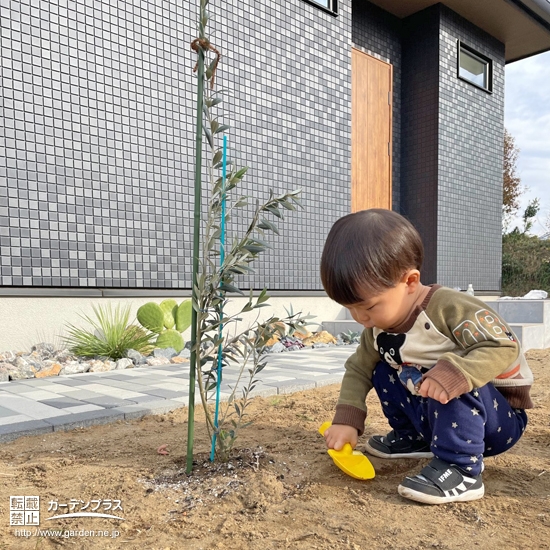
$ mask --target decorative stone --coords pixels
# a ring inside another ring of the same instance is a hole
[[[174,364],[184,363],[188,363],[189,361],[189,359],[184,357],[178,356],[171,358],[170,362]]]
[[[17,367],[14,365],[10,365],[11,368],[8,369],[9,380],[16,380],[34,378],[35,376],[35,370],[28,366],[24,366],[24,365]]]
[[[85,362],[74,361],[70,361],[65,363],[62,368],[59,374],[62,375],[67,375],[88,372],[90,368],[89,364]]]
[[[89,362],[90,366],[89,372],[106,372],[111,371],[116,369],[116,363],[112,361],[108,360],[104,361],[97,360],[93,360]]]
[[[15,353],[11,351],[6,351],[0,354],[0,361],[3,361],[8,362],[13,361],[16,357]]]
[[[157,366],[166,365],[170,363],[170,360],[164,357],[148,357],[146,360],[147,365],[152,366]]]
[[[303,340],[312,336],[314,335],[306,328],[304,327],[299,327],[294,331],[293,336],[294,336],[302,340]]]
[[[3,363],[0,363],[0,382],[5,382],[9,381],[9,373],[7,367],[3,366],[2,367]]]
[[[286,348],[282,343],[278,342],[272,346],[270,352],[273,353],[278,353],[286,351]]]
[[[120,358],[116,363],[115,370],[120,370],[128,368],[132,368],[135,366],[134,365],[133,361],[129,358]]]
[[[35,378],[42,378],[52,376],[57,376],[62,369],[62,365],[56,362],[49,361],[45,361],[44,366],[41,370],[35,373]]]
[[[188,359],[190,358],[191,354],[191,353],[190,349],[186,349],[188,348],[184,349],[179,353],[177,357]]]
[[[31,347],[31,351],[39,354],[41,358],[46,359],[51,358],[56,352],[55,347],[50,343],[41,342]]]
[[[328,332],[323,330],[323,331],[318,332],[309,337],[304,339],[303,342],[306,345],[311,345],[320,343],[329,344],[336,344],[336,338]]]
[[[177,355],[177,353],[175,349],[171,348],[158,348],[153,351],[153,356],[156,358],[161,358],[170,359],[175,356]]]
[[[146,359],[142,354],[135,350],[131,349],[127,351],[127,357],[132,360],[132,361],[136,366],[144,364],[146,364]]]

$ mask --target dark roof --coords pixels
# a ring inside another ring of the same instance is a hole
[[[505,44],[505,58],[507,63],[535,55],[550,50],[550,0],[443,0],[439,2],[435,0],[371,0],[372,3],[400,18],[404,18],[437,3],[443,4]]]

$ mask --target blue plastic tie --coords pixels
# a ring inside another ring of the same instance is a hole
[[[222,170],[222,188],[221,211],[220,257],[220,269],[223,265],[225,256],[225,228],[226,206],[226,196],[225,192],[226,176],[227,142],[227,136],[223,136],[223,143]],[[210,457],[210,461],[213,462],[215,458],[215,453],[218,425],[220,395],[220,391],[222,374],[222,343],[221,341],[218,348],[217,363],[216,398],[215,406],[214,427]],[[220,313],[219,338],[222,339],[223,325],[221,321],[223,317],[223,306],[221,306]]]

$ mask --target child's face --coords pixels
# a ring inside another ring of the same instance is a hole
[[[362,296],[364,299],[360,302],[349,305],[344,305],[350,312],[354,320],[361,324],[366,328],[371,328],[376,327],[383,330],[387,330],[398,326],[407,319],[414,305],[414,300],[412,297],[411,287],[407,282],[402,280],[394,287],[386,290],[374,296]]]

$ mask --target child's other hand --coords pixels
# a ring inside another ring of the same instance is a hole
[[[443,404],[448,403],[449,399],[448,394],[440,383],[435,380],[431,378],[427,378],[423,380],[419,389],[419,394],[423,397],[428,397],[438,401]]]
[[[324,433],[326,444],[329,449],[341,450],[346,443],[349,443],[353,449],[357,445],[358,437],[357,429],[349,425],[335,424],[328,428]]]

